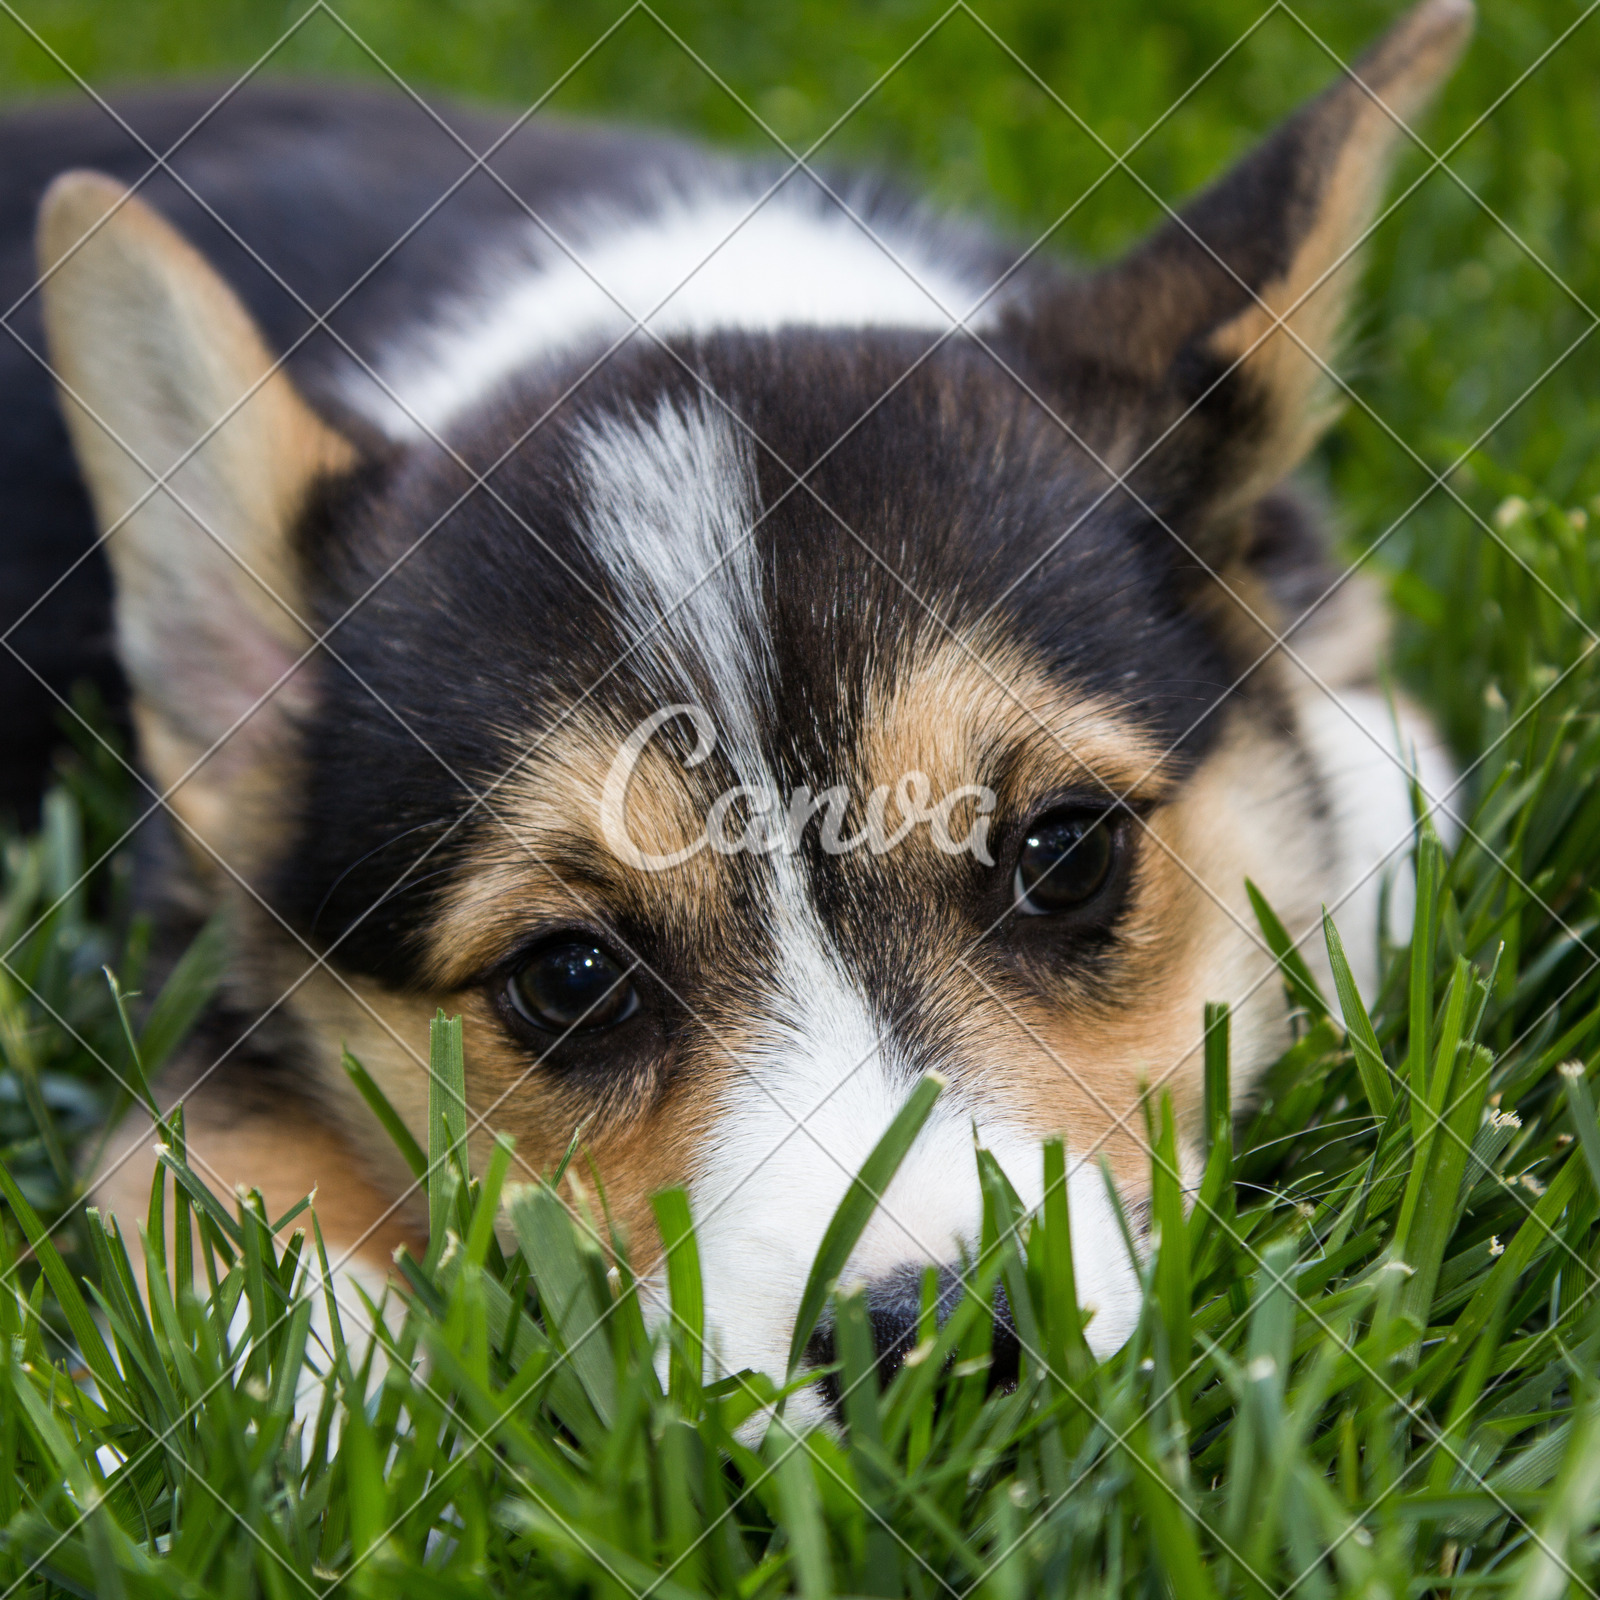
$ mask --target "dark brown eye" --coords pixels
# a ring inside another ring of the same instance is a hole
[[[622,965],[602,947],[581,939],[560,939],[540,948],[506,980],[506,996],[515,1012],[528,1023],[547,1032],[593,1031],[612,1026],[628,1018],[638,1007],[638,994]]]
[[[1079,908],[1094,898],[1108,883],[1116,857],[1117,843],[1114,823],[1102,812],[1077,809],[1049,813],[1032,823],[1022,844],[1015,876],[1015,902],[1017,910],[1028,915],[1051,915]]]

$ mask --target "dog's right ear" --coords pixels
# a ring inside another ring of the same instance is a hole
[[[315,416],[274,361],[251,318],[223,280],[165,220],[120,185],[98,173],[72,172],[55,179],[42,204],[37,238],[49,354],[70,431],[113,569],[118,650],[130,683],[145,769],[183,820],[232,865],[259,782],[285,755],[289,723],[309,703],[310,674],[297,664],[311,643],[291,533],[315,483],[355,464],[352,446]]]
[[[1410,127],[1453,68],[1473,30],[1472,0],[1420,0],[1377,43],[1216,183],[1194,198],[1126,257],[1015,316],[1019,337],[1100,458],[1118,472],[1134,470],[1133,488],[1201,560],[1223,568],[1248,545],[1250,508],[1294,470],[1337,411],[1338,386],[1332,371],[1361,257],[1394,158],[1413,140]]]

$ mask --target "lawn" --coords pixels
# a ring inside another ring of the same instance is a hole
[[[309,1213],[268,1219],[257,1197],[214,1196],[184,1161],[176,1124],[147,1236],[180,1224],[138,1285],[120,1235],[83,1208],[73,1182],[106,1121],[175,1048],[216,981],[214,937],[143,998],[146,932],[129,908],[131,786],[115,752],[79,729],[37,835],[5,838],[0,952],[0,1600],[25,1595],[730,1595],[1399,1596],[1471,1591],[1547,1600],[1600,1586],[1600,959],[1600,789],[1600,607],[1590,550],[1600,520],[1600,88],[1600,19],[1559,0],[1486,0],[1476,43],[1399,170],[1361,295],[1345,413],[1308,471],[1336,503],[1346,554],[1383,578],[1399,619],[1394,673],[1441,717],[1467,775],[1455,802],[1468,829],[1453,854],[1419,833],[1420,911],[1376,994],[1320,993],[1291,955],[1284,963],[1300,1036],[1238,1124],[1212,1117],[1205,1182],[1186,1210],[1164,1107],[1150,1108],[1159,1246],[1148,1263],[1145,1314],[1129,1346],[1101,1365],[1089,1357],[1074,1301],[1064,1193],[1028,1218],[994,1167],[974,1293],[881,1393],[859,1302],[836,1308],[848,1431],[801,1436],[747,1425],[783,1391],[785,1372],[701,1384],[699,1275],[681,1194],[660,1197],[674,1314],[657,1357],[602,1205],[571,1222],[542,1189],[512,1187],[506,1157],[475,1177],[458,1160],[460,1047],[447,1020],[435,1025],[433,1139],[408,1155],[428,1176],[431,1246],[403,1268],[379,1361],[355,1318],[300,1295],[321,1246]],[[344,0],[303,10],[240,0],[0,0],[0,92],[7,101],[176,74],[331,73],[685,128],[758,152],[779,139],[831,161],[881,166],[1048,248],[1093,261],[1127,243],[1318,86],[1398,9],[1366,0],[1257,7],[1253,0],[972,0],[971,6],[520,3],[509,0]],[[985,1298],[1003,1284],[1026,1348],[1016,1388],[989,1394]],[[813,1315],[860,1222],[861,1188],[841,1212],[814,1276]],[[874,1158],[879,1187],[936,1086],[926,1086]],[[1212,1015],[1208,1103],[1226,1103],[1227,1017]],[[504,1202],[517,1248],[490,1226]]]

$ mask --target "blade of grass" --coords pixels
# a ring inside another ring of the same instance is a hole
[[[122,1411],[123,1381],[75,1280],[36,1212],[19,1189],[4,1163],[0,1163],[0,1193],[11,1209],[69,1325],[78,1350],[93,1373],[109,1406]]]
[[[387,1096],[347,1048],[342,1050],[342,1065],[363,1099],[382,1125],[389,1138],[406,1162],[414,1178],[422,1179],[429,1173],[428,1159]]]
[[[219,912],[211,917],[181,956],[149,1008],[139,1035],[139,1053],[143,1072],[152,1076],[159,1072],[213,998],[225,972],[228,958],[227,913]]]
[[[534,1278],[546,1327],[558,1339],[595,1415],[605,1427],[615,1414],[616,1374],[604,1323],[611,1304],[599,1298],[595,1278],[582,1258],[582,1250],[589,1247],[560,1199],[545,1185],[525,1185],[512,1189],[506,1205],[517,1237]],[[568,1418],[576,1428],[585,1426],[583,1417]]]
[[[850,1453],[865,1514],[865,1536],[858,1588],[862,1595],[893,1597],[902,1593],[895,1543],[889,1533],[885,1513],[889,1495],[889,1479],[884,1469],[882,1421],[874,1335],[863,1297],[858,1291],[835,1301],[834,1326],[835,1345],[841,1364],[840,1381]]]
[[[1413,929],[1408,996],[1409,1024],[1407,1079],[1412,1096],[1411,1113],[1413,1140],[1420,1145],[1430,1129],[1424,1108],[1428,1102],[1431,1027],[1433,1016],[1433,977],[1440,848],[1436,836],[1424,826],[1418,848],[1416,872],[1416,906]]]
[[[1574,1061],[1559,1066],[1558,1072],[1566,1086],[1569,1113],[1596,1195],[1600,1197],[1600,1125],[1591,1089],[1582,1062]]]
[[[797,1591],[803,1600],[829,1600],[835,1591],[821,1501],[806,1450],[779,1420],[768,1433],[770,1453],[776,1457],[775,1474]]]
[[[652,1196],[652,1204],[665,1257],[672,1318],[671,1338],[674,1393],[685,1414],[694,1417],[700,1409],[700,1391],[704,1378],[704,1296],[700,1261],[687,1192],[677,1187]]]
[[[1341,939],[1331,917],[1324,907],[1323,920],[1325,941],[1347,1035],[1368,1102],[1379,1119],[1387,1117],[1395,1099],[1387,1067],[1370,1016],[1357,988]]]
[[[1309,1013],[1313,1020],[1328,1016],[1329,1008],[1303,958],[1280,920],[1256,885],[1247,878],[1245,887],[1264,937],[1293,999]]]
[[[1560,1600],[1572,1592],[1573,1576],[1589,1565],[1579,1543],[1592,1531],[1595,1505],[1600,1501],[1600,1393],[1590,1393],[1580,1408],[1559,1474],[1537,1530],[1519,1566],[1514,1600]]]
[[[429,1224],[428,1264],[431,1269],[444,1249],[457,1183],[465,1179],[466,1108],[461,1017],[447,1018],[441,1008],[430,1024],[429,1083],[428,1210]]]
[[[1189,1232],[1185,1215],[1174,1118],[1169,1095],[1161,1094],[1158,1129],[1151,1164],[1153,1220],[1158,1231],[1154,1283],[1168,1340],[1168,1357],[1174,1374],[1189,1366],[1191,1339],[1190,1314],[1191,1302]],[[1181,1412],[1186,1410],[1187,1389],[1180,1386],[1175,1396]]]

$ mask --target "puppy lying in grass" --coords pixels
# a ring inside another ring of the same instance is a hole
[[[426,1148],[427,1022],[439,1006],[464,1015],[469,1143],[480,1166],[498,1129],[529,1173],[550,1171],[577,1135],[642,1271],[659,1265],[649,1197],[678,1184],[690,1194],[716,1366],[781,1371],[812,1256],[841,1195],[925,1071],[947,1084],[850,1258],[886,1369],[910,1347],[927,1266],[954,1294],[982,1217],[975,1138],[1037,1205],[1044,1140],[1066,1139],[1078,1285],[1100,1353],[1127,1337],[1139,1291],[1097,1164],[1106,1162],[1135,1226],[1148,1227],[1145,1096],[1170,1097],[1187,1171],[1198,1163],[1203,1004],[1231,1005],[1235,1092],[1284,1047],[1290,1019],[1272,945],[1335,912],[1359,983],[1374,976],[1382,897],[1406,921],[1414,778],[1436,796],[1449,782],[1425,717],[1378,686],[1384,622],[1371,589],[1333,565],[1317,514],[1287,482],[1332,414],[1340,326],[1391,158],[1470,32],[1465,0],[1426,0],[1341,79],[1117,265],[1083,275],[837,174],[732,160],[673,142],[324,88],[248,88],[206,119],[155,178],[128,189],[210,104],[183,93],[128,103],[120,123],[88,109],[26,111],[0,128],[10,194],[37,194],[43,337],[6,450],[22,464],[17,550],[72,549],[80,472],[114,582],[115,637],[148,790],[147,899],[172,930],[224,910],[231,944],[223,1001],[159,1095],[185,1101],[191,1158],[220,1185],[258,1184],[273,1215],[315,1187],[321,1227],[346,1271],[375,1283],[422,1221],[416,1186],[340,1061],[347,1046]],[[101,1206],[137,1216],[149,1191],[151,1127],[121,1129],[96,1181]]]

